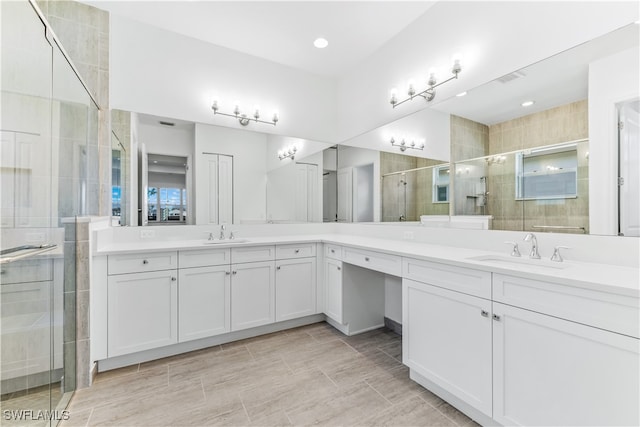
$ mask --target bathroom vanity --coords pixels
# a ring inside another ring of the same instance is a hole
[[[555,262],[512,257],[500,253],[417,242],[341,234],[266,236],[237,241],[186,240],[120,242],[97,246],[93,259],[92,355],[100,371],[324,320],[345,334],[352,335],[383,326],[385,313],[385,277],[402,278],[403,363],[410,368],[410,378],[437,394],[483,425],[638,424],[640,345],[640,292],[636,268],[575,262]]]

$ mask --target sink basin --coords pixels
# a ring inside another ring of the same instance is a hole
[[[226,239],[224,240],[207,240],[202,243],[206,245],[225,244],[233,244],[246,243],[250,241],[247,239]]]
[[[554,262],[542,260],[495,255],[487,255],[485,256],[468,257],[469,260],[479,261],[484,263],[515,267],[520,266],[526,266],[536,268],[554,269],[558,270],[570,267],[569,265],[558,262]]]

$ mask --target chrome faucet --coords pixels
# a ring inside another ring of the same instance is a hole
[[[531,242],[532,245],[531,250],[529,256],[532,259],[539,259],[541,258],[538,251],[538,247],[537,240],[536,236],[532,233],[528,233],[523,240],[529,242]]]
[[[521,257],[521,255],[517,243],[512,241],[506,241],[503,243],[512,245],[512,251],[510,255],[514,257]]]
[[[225,238],[225,230],[226,228],[224,224],[222,224],[220,230],[220,234],[219,238],[220,240],[224,240]]]
[[[214,240],[214,237],[213,232],[210,232],[208,238],[209,242],[210,241]]]
[[[562,249],[571,249],[570,247],[564,246],[556,246],[554,249],[553,255],[551,256],[550,260],[556,262],[563,262],[563,258],[560,253],[561,248]]]

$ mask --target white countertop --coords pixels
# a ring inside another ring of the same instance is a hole
[[[320,234],[316,235],[301,235],[258,237],[246,237],[247,242],[239,243],[228,242],[210,245],[206,240],[173,240],[118,243],[99,248],[94,255],[104,255],[127,254],[139,252],[154,252],[172,250],[196,250],[248,246],[314,242],[327,243],[370,250],[419,259],[532,279],[640,298],[640,270],[636,268],[618,266],[605,264],[587,263],[566,260],[558,265],[566,268],[552,268],[557,264],[544,260],[529,260],[524,254],[519,264],[515,262],[510,265],[508,253],[468,249],[403,240],[396,240],[339,234]],[[495,262],[472,259],[484,256],[506,258],[506,262]]]

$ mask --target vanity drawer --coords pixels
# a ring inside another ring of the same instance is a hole
[[[180,251],[178,255],[179,268],[201,267],[222,265],[231,263],[231,252],[230,248],[225,248],[223,249],[211,249],[187,251]]]
[[[403,265],[403,277],[409,279],[455,291],[483,298],[490,299],[492,290],[491,285],[491,273],[489,272],[454,266],[409,258],[404,258]]]
[[[340,246],[330,244],[326,244],[324,245],[325,251],[325,257],[334,259],[338,260],[342,260],[342,247]]]
[[[527,279],[494,273],[493,280],[493,297],[494,301],[557,317],[595,327],[635,337],[640,339],[640,300],[636,297],[615,294],[542,281]]]
[[[108,274],[112,275],[139,272],[145,272],[167,270],[176,269],[178,257],[176,250],[169,252],[161,252],[134,254],[112,255],[108,255]]]
[[[316,243],[305,243],[301,244],[276,245],[276,259],[288,259],[295,258],[312,257],[316,256]]]
[[[372,251],[343,247],[342,256],[342,261],[351,264],[363,267],[368,269],[382,272],[390,275],[401,276],[402,272],[402,264],[401,257]]]
[[[232,263],[241,263],[265,261],[275,260],[275,246],[271,245],[272,246],[260,246],[236,248],[231,248],[231,259]]]
[[[0,265],[0,282],[4,285],[19,283],[46,281],[52,280],[52,262],[50,259],[40,260],[35,260],[20,260]]]

